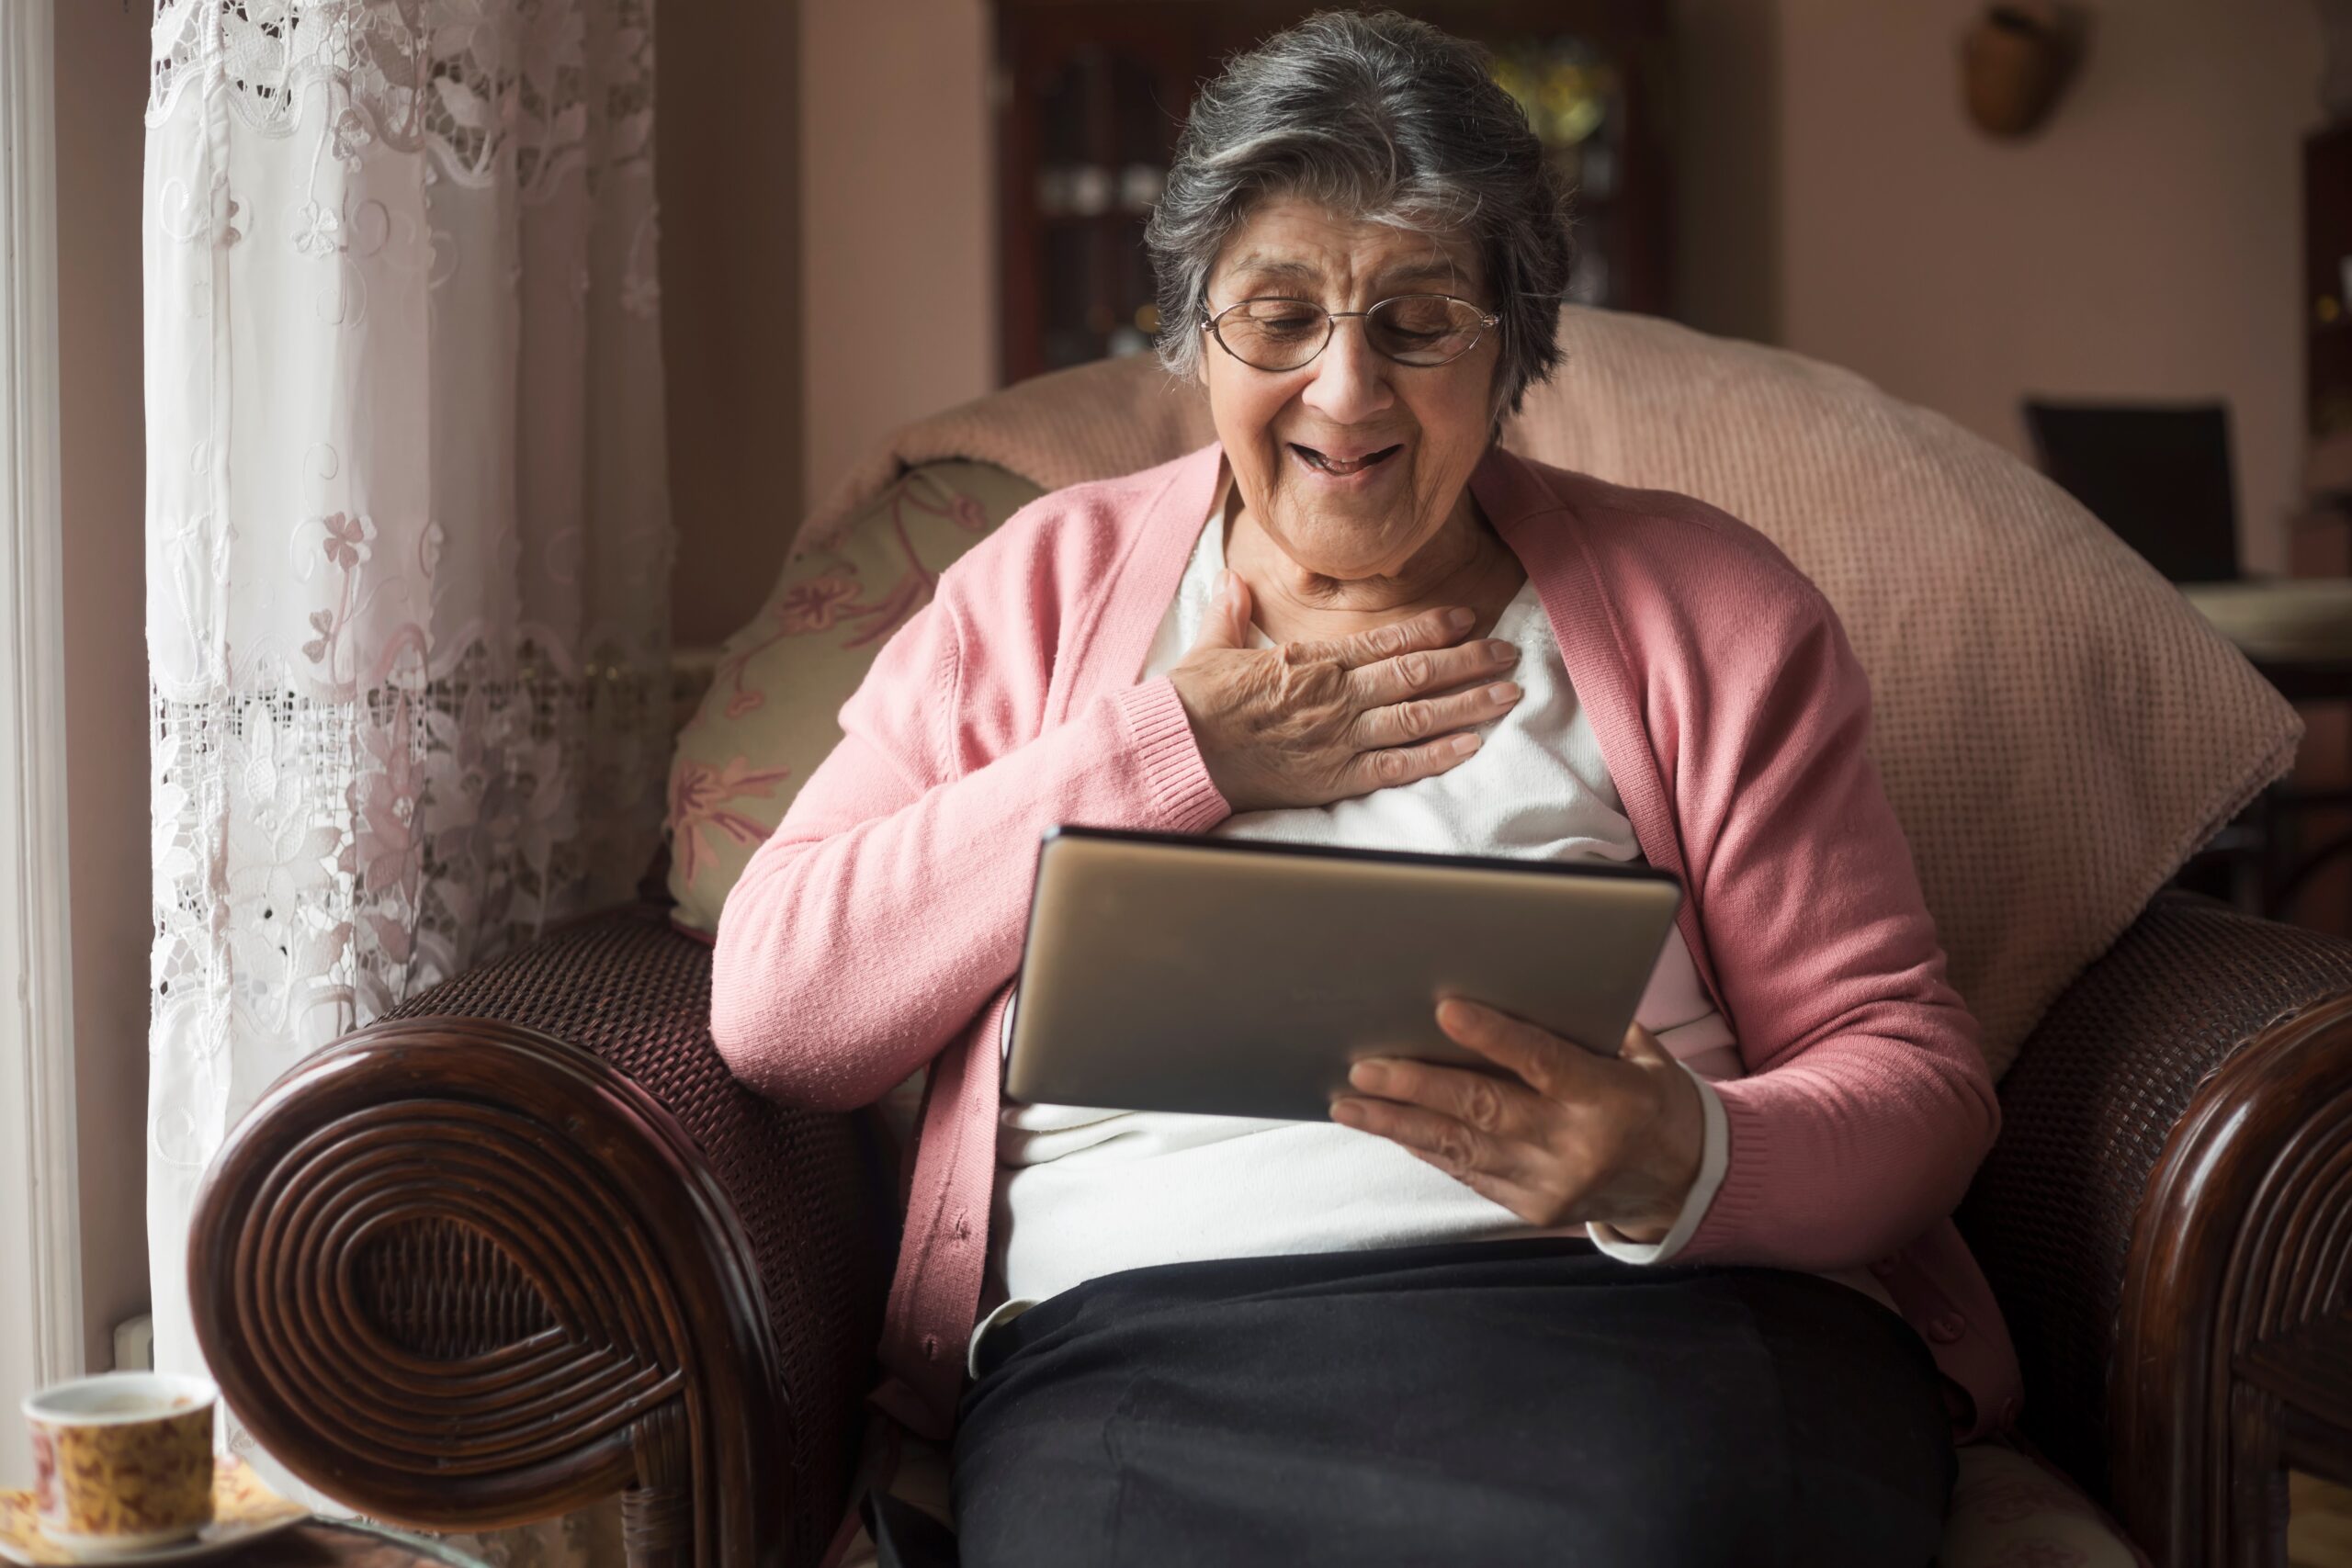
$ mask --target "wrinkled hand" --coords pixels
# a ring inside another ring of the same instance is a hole
[[[1520,656],[1514,644],[1493,637],[1461,643],[1476,616],[1468,605],[1432,610],[1334,639],[1287,642],[1268,649],[1250,649],[1252,592],[1246,581],[1228,570],[1226,586],[1206,612],[1193,649],[1169,674],[1214,784],[1235,812],[1320,806],[1443,773],[1479,749],[1475,728],[1498,718],[1519,702],[1524,688],[1499,679]]]
[[[1653,1245],[1668,1235],[1698,1177],[1704,1137],[1704,1111],[1698,1084],[1640,1024],[1629,1028],[1620,1058],[1598,1055],[1517,1017],[1467,999],[1448,998],[1438,1005],[1435,1020],[1447,1036],[1516,1073],[1519,1082],[1457,1067],[1393,1057],[1367,1058],[1351,1068],[1351,1085],[1362,1093],[1334,1100],[1333,1121],[1385,1137],[1538,1227],[1600,1222],[1631,1242]]]

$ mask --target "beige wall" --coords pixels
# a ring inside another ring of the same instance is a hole
[[[149,10],[74,2],[55,6],[62,436],[73,966],[86,1351],[94,1370],[111,1365],[110,1325],[146,1305],[144,1166],[150,919],[147,699],[143,617],[143,491],[140,209]]]
[[[2301,460],[2300,138],[2316,121],[2320,27],[2309,0],[2119,0],[2093,7],[2097,28],[2084,73],[2038,138],[2014,146],[1987,140],[1966,124],[1959,106],[1954,49],[1976,0],[1779,0],[1781,334],[1790,347],[1848,366],[2018,452],[2028,451],[2017,400],[2028,392],[2088,397],[2226,399],[2232,406],[2245,552],[2250,568],[2284,565],[2282,526]]]
[[[791,4],[724,6],[679,4],[662,9],[658,44],[657,186],[662,215],[662,317],[671,496],[679,537],[672,584],[673,635],[684,647],[716,643],[756,613],[798,519],[804,483],[801,386],[797,30]]]
[[[987,96],[989,44],[983,0],[802,0],[801,94],[805,320],[806,498],[820,498],[848,466],[901,423],[989,390],[996,378],[992,129]]]

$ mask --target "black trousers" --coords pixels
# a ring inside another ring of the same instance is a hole
[[[1927,1565],[1936,1551],[1956,1468],[1937,1371],[1926,1347],[1900,1317],[1849,1288],[1808,1275],[1759,1268],[1623,1264],[1577,1238],[1541,1238],[1159,1266],[1107,1274],[1053,1298],[989,1333],[959,1413],[951,1480],[964,1568],[1192,1564],[1590,1564],[1613,1568]]]

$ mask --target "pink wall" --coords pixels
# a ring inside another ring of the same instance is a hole
[[[679,537],[672,581],[673,632],[681,646],[714,645],[757,612],[798,518],[803,490],[797,27],[790,5],[724,6],[678,4],[661,9],[657,54],[657,192],[661,205],[663,348],[671,500]]]
[[[86,1351],[94,1370],[111,1365],[110,1325],[146,1308],[144,1174],[150,914],[147,696],[143,610],[143,460],[140,209],[149,10],[71,2],[55,6],[62,443],[72,946]]]
[[[1782,302],[1780,166],[1781,122],[1780,20],[1778,0],[1673,0],[1679,86],[1675,130],[1675,289],[1682,319],[1702,331],[1764,342],[1780,342]]]
[[[989,44],[983,0],[801,0],[801,75],[805,498],[819,500],[854,460],[904,421],[983,393],[996,383],[992,131],[987,96]]]
[[[1849,367],[2020,453],[2029,451],[2017,404],[2023,393],[2123,398],[2225,398],[2232,405],[2244,550],[2250,567],[2284,567],[2283,525],[2301,464],[2300,150],[2301,131],[2318,123],[2319,23],[2309,0],[2138,0],[2098,6],[2087,68],[2037,138],[2016,146],[1987,140],[1966,124],[1959,106],[1954,49],[1976,0],[1780,0],[1781,322],[1787,345]]]

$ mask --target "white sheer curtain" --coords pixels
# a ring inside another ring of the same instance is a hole
[[[657,841],[666,749],[668,558],[652,176],[651,0],[160,0],[155,14],[144,192],[148,639],[153,675],[154,920],[149,1213],[159,1365],[198,1364],[183,1280],[186,1225],[201,1172],[231,1126],[272,1079],[316,1047],[568,912],[628,896]],[[581,1551],[577,1532],[547,1531],[517,1562]]]

